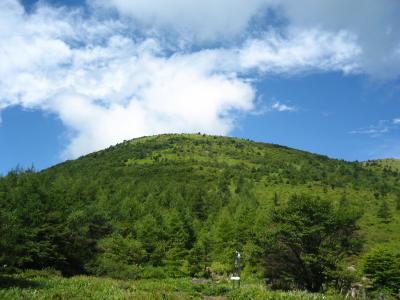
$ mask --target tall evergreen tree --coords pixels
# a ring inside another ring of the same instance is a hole
[[[273,202],[274,206],[278,206],[280,204],[279,197],[277,192],[274,192],[273,198]]]
[[[377,211],[377,216],[385,223],[389,223],[391,219],[391,214],[389,205],[386,199],[382,199],[381,203]]]
[[[399,192],[396,196],[396,210],[399,211],[400,211],[400,194]]]

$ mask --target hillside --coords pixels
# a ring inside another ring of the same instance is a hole
[[[185,134],[181,135],[164,135],[134,139],[39,172],[17,170],[0,179],[0,204],[3,235],[13,247],[1,246],[6,249],[1,262],[17,268],[38,268],[53,267],[67,274],[87,273],[117,277],[132,276],[151,277],[201,275],[209,267],[215,272],[228,273],[232,266],[232,253],[237,249],[242,252],[244,274],[262,276],[263,240],[270,221],[270,214],[275,206],[284,206],[292,194],[307,194],[329,200],[333,203],[347,202],[352,209],[363,213],[359,223],[365,242],[361,255],[377,245],[400,247],[400,213],[399,209],[400,175],[398,168],[382,168],[380,163],[367,163],[348,162],[276,145],[224,137]],[[384,202],[387,207],[387,216],[378,215]],[[14,228],[13,234],[6,228]]]
[[[364,166],[376,168],[379,167],[383,169],[385,169],[385,168],[389,170],[400,171],[400,159],[388,158],[389,159],[384,159],[372,160],[364,162]]]

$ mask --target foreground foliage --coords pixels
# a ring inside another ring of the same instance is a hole
[[[1,279],[2,285],[0,289],[0,298],[5,300],[34,299],[94,299],[166,299],[213,299],[217,300],[232,299],[254,299],[277,300],[281,299],[296,300],[308,300],[329,299],[327,300],[345,299],[342,297],[333,295],[329,296],[296,291],[290,292],[281,292],[268,290],[259,283],[253,283],[245,284],[239,289],[233,289],[229,283],[215,283],[193,284],[189,278],[174,279],[126,281],[84,276],[77,276],[70,278],[65,278],[55,275],[43,274],[43,272],[28,272],[24,274],[9,276]]]

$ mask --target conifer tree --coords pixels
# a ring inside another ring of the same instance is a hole
[[[279,199],[278,193],[276,192],[275,191],[273,198],[273,202],[274,206],[278,206],[280,204]]]
[[[390,208],[386,200],[387,199],[383,199],[379,208],[377,212],[377,216],[385,223],[389,223],[391,218],[391,215]]]
[[[400,192],[398,195],[397,193],[396,202],[396,210],[399,211],[400,211]]]

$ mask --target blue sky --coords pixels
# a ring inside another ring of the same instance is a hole
[[[347,160],[363,160],[388,157],[400,157],[400,62],[400,3],[395,0],[355,0],[350,3],[344,0],[306,1],[255,0],[243,1],[236,0],[172,1],[116,0],[94,0],[89,2],[74,0],[32,1],[3,0],[0,4],[0,174],[17,166],[45,168],[67,159],[72,159],[130,138],[168,132],[199,132],[235,136],[284,145]]]

